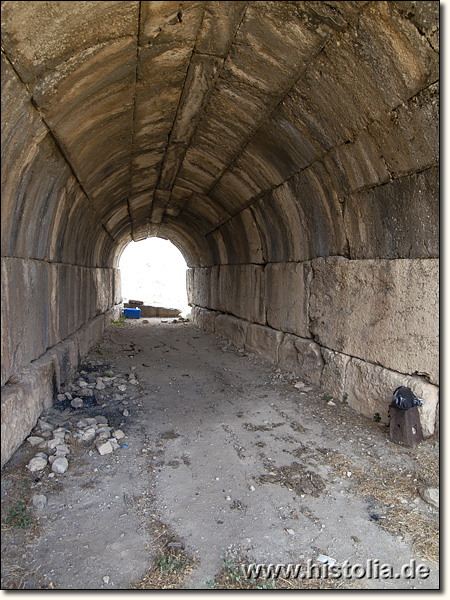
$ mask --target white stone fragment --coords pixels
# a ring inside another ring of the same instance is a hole
[[[52,465],[52,471],[58,474],[62,474],[66,472],[68,469],[69,465],[67,459],[61,456],[55,459]]]
[[[34,472],[42,470],[46,467],[47,463],[47,459],[45,459],[40,456],[37,456],[30,460],[30,461],[27,466],[28,469],[32,472]]]
[[[31,436],[27,438],[27,442],[32,446],[36,446],[44,442],[44,438],[37,436]]]
[[[47,431],[52,431],[54,430],[54,426],[50,423],[49,423],[42,419],[39,419],[38,421],[39,427],[40,427],[42,431],[49,430]]]
[[[428,488],[423,488],[419,490],[419,492],[423,500],[436,508],[439,508],[439,488],[433,487],[426,487]]]
[[[100,455],[104,455],[109,454],[113,452],[113,447],[110,441],[109,440],[107,441],[96,445],[98,451]]]
[[[62,455],[60,456],[65,455],[70,453],[70,452],[69,448],[64,444],[60,444],[56,446],[56,450],[57,454]]]

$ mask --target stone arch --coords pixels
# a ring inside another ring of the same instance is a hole
[[[170,239],[182,252],[190,268],[188,288],[196,322],[310,380],[369,416],[373,406],[363,400],[370,393],[385,420],[391,386],[410,383],[428,399],[422,417],[427,435],[435,430],[438,382],[438,317],[439,187],[438,166],[439,2],[145,2],[76,3],[2,2],[2,207],[3,346],[2,383],[5,393],[6,457],[29,430],[42,407],[53,395],[52,385],[70,374],[58,359],[62,347],[79,348],[71,354],[78,357],[118,313],[121,277],[116,268],[121,249],[130,241],[156,235]],[[26,419],[20,418],[15,407],[24,394],[24,377],[32,378],[38,391]]]

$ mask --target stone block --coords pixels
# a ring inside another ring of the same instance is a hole
[[[257,265],[225,265],[220,267],[218,282],[218,304],[217,309],[222,312],[229,313],[253,323],[265,325],[266,321],[264,297],[264,267]]]
[[[285,334],[279,349],[279,359],[278,363],[281,368],[292,372],[299,376],[308,383],[316,385],[320,385],[321,375],[323,369],[324,363],[321,353],[320,345],[311,340],[298,337],[291,334]]]
[[[196,268],[192,270],[193,272],[193,279],[191,297],[192,304],[203,307],[210,307],[214,308],[211,304],[211,295],[210,291],[211,283],[210,279],[211,277],[211,269],[207,268]]]
[[[46,295],[46,274],[45,263],[29,259],[1,258],[1,273],[2,325],[1,329],[2,345],[2,352],[1,385],[4,385],[9,378],[30,362],[42,355],[46,348],[48,336],[45,325],[48,320],[48,299]]]
[[[247,331],[250,324],[249,322],[230,315],[220,314],[215,318],[215,333],[224,338],[234,345],[236,347],[240,349],[244,348],[245,346]]]
[[[244,14],[246,7],[245,2],[228,1],[224,2],[206,3],[201,26],[196,41],[196,51],[202,53],[220,56],[225,58]]]
[[[219,313],[212,311],[207,310],[199,307],[194,307],[192,312],[194,323],[206,331],[213,332],[215,331],[215,319]]]
[[[324,366],[322,372],[320,383],[320,387],[336,399],[341,401],[346,399],[345,384],[345,380],[347,364],[350,360],[350,356],[331,351],[325,348],[321,349],[324,362]]]
[[[245,349],[259,355],[273,363],[278,363],[278,350],[284,336],[283,332],[260,325],[251,324],[248,328],[245,344]]]
[[[423,434],[427,438],[433,435],[436,431],[438,427],[439,413],[439,387],[428,382],[422,377],[415,376],[408,378],[407,386],[411,388],[418,397],[424,400],[424,405],[418,408]]]
[[[386,184],[363,190],[348,196],[344,213],[345,228],[348,240],[351,259],[378,258],[424,259],[439,257],[439,167],[430,167],[429,169],[394,180]]]
[[[379,148],[380,155],[396,178],[410,173],[423,170],[431,166],[439,164],[439,115],[439,83],[435,83],[394,110],[385,121],[377,122],[371,125],[370,131]]]
[[[267,323],[275,329],[302,337],[309,337],[308,299],[311,274],[309,263],[279,263],[265,265],[265,301],[267,312]]]
[[[9,384],[2,387],[1,402],[1,467],[7,462],[36,424],[40,415],[44,409],[51,406],[54,393],[54,359],[48,354],[21,371],[19,383]]]
[[[432,383],[438,383],[439,350],[439,264],[437,259],[411,260],[366,260],[352,261],[339,257],[312,260],[313,274],[310,299],[310,330],[319,344],[329,349],[365,360],[402,373],[426,375]]]
[[[389,423],[388,411],[396,388],[400,386],[410,387],[416,396],[424,400],[424,406],[419,408],[420,420],[424,437],[429,437],[434,434],[436,426],[436,414],[438,402],[438,388],[419,377],[410,377],[358,359],[352,358],[347,364],[345,383],[345,391],[349,405],[358,412],[372,419],[378,413],[383,423]]]
[[[189,306],[195,305],[194,300],[194,269],[190,268],[186,270],[186,281],[187,301]]]
[[[390,174],[385,163],[381,157],[380,152],[374,141],[367,131],[363,129],[353,141],[338,146],[324,158],[323,162],[335,189],[339,190],[342,197],[364,188],[371,187],[390,181]]]
[[[261,247],[261,254],[267,263],[281,263],[285,261],[300,262],[313,258],[309,231],[305,213],[299,199],[299,194],[295,186],[295,181],[289,181],[278,187],[269,194],[264,195],[251,205],[251,215],[258,229]]]
[[[103,315],[100,315],[87,323],[74,334],[74,337],[77,349],[77,354],[72,356],[72,366],[77,367],[78,357],[84,357],[96,342],[100,339],[104,332],[106,326],[115,319],[114,314],[110,314],[111,321],[105,319]],[[62,381],[66,381],[66,377],[62,377]]]
[[[54,359],[55,363],[55,383],[58,390],[59,386],[73,375],[78,365],[79,350],[78,349],[78,339],[74,336],[69,336],[68,338],[53,347],[46,353]]]

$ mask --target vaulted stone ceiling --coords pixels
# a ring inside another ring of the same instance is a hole
[[[258,227],[260,237],[271,236],[266,218],[244,209],[264,204],[265,216],[274,210],[277,227],[294,227],[297,236],[316,246],[307,254],[348,254],[349,234],[342,231],[342,199],[357,186],[358,169],[365,186],[387,182],[393,171],[404,172],[393,146],[380,150],[389,124],[385,118],[438,79],[436,11],[428,11],[433,2],[198,2],[93,2],[3,2],[3,50],[86,196],[97,218],[117,248],[155,234],[172,238],[197,265],[222,260],[211,255],[211,239],[218,255],[226,237],[248,237],[250,249],[243,261],[277,260],[276,249],[270,257],[252,242],[252,227]],[[328,172],[326,185],[317,173],[304,181],[297,178],[311,165],[318,167],[327,160],[337,166],[338,181]],[[283,197],[296,196],[297,209],[291,217],[284,198],[282,212],[276,210],[278,190],[288,180],[291,188]],[[298,260],[310,257],[293,248],[283,259]],[[325,184],[336,198],[321,204],[319,200]],[[221,226],[228,223],[233,232],[223,230],[219,241],[214,237]],[[228,249],[228,263],[238,260]],[[319,241],[328,229],[327,242]],[[293,238],[288,244],[304,244]],[[372,140],[379,135],[379,148]],[[231,217],[238,215],[240,226]]]

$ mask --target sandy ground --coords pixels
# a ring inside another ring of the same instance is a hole
[[[410,450],[390,443],[388,428],[356,414],[340,399],[331,399],[315,387],[304,393],[295,384],[299,380],[255,356],[237,350],[214,335],[199,330],[192,323],[142,319],[111,327],[85,362],[119,375],[135,374],[139,385],[129,385],[121,400],[112,395],[102,407],[48,411],[48,420],[69,427],[83,417],[105,415],[113,427],[119,427],[127,434],[114,454],[100,456],[94,445],[70,444],[69,471],[49,478],[49,468],[36,474],[24,467],[37,451],[25,442],[2,471],[2,589],[98,589],[251,587],[248,580],[231,565],[256,563],[301,565],[302,574],[323,555],[331,558],[347,577],[304,579],[283,575],[278,581],[258,579],[256,587],[306,588],[311,587],[382,589],[438,589],[438,511],[420,498],[420,488],[438,485],[438,440],[431,439]],[[31,524],[22,530],[5,521],[21,500],[30,512]],[[49,499],[46,508],[33,508],[31,497],[38,492]],[[427,577],[412,576],[411,565],[420,566]],[[372,576],[359,577],[372,564]],[[376,577],[380,564],[384,570]]]

